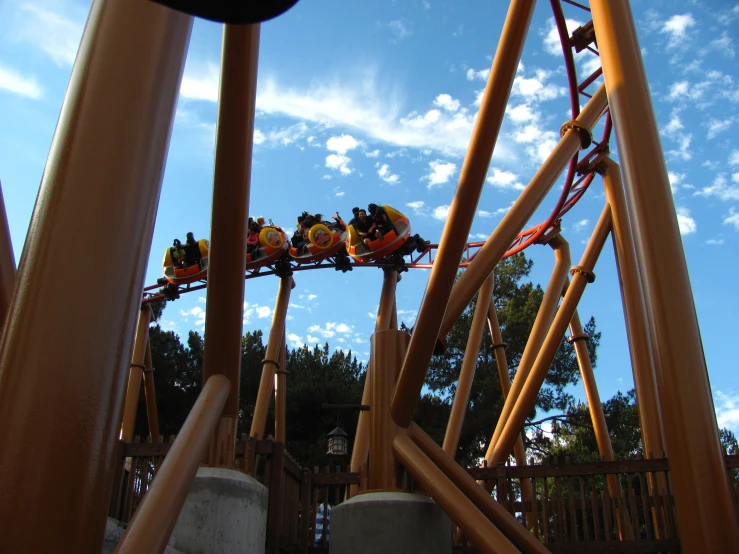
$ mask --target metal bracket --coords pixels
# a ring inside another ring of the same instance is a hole
[[[583,275],[586,279],[588,283],[593,283],[595,280],[595,274],[592,272],[581,266],[573,266],[570,271],[570,274],[573,276],[578,273]]]
[[[575,130],[580,134],[581,145],[580,149],[583,150],[587,148],[592,144],[593,140],[592,132],[586,127],[574,120],[569,120],[564,123],[560,129],[560,136],[564,137],[565,133],[570,130]]]

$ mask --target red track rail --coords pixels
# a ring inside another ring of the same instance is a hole
[[[430,269],[434,262],[438,244],[428,244],[423,252],[409,255],[404,258],[406,269]],[[291,272],[299,272],[320,269],[337,269],[331,258],[313,264],[297,265],[291,267]],[[464,258],[459,265],[460,269],[466,267],[485,243],[485,241],[468,243],[465,245]],[[143,304],[164,299],[165,295],[159,291],[163,285],[158,283],[144,288],[143,295]],[[270,267],[263,267],[258,271],[253,271],[245,274],[245,280],[266,276],[277,275],[278,271]],[[179,287],[178,294],[202,290],[207,287],[207,281],[203,280]],[[375,267],[373,268],[395,267],[387,262],[378,261],[361,264],[351,264],[351,268]]]
[[[507,257],[522,251],[535,242],[550,229],[558,225],[564,215],[573,207],[586,191],[595,176],[592,170],[584,174],[575,182],[575,177],[579,173],[578,169],[594,158],[608,146],[612,128],[609,114],[608,113],[603,134],[600,142],[593,141],[593,148],[584,156],[582,165],[577,152],[571,160],[562,193],[549,217],[541,223],[523,231],[518,235],[503,257]],[[599,53],[590,46],[593,38],[591,22],[574,31],[571,37],[568,32],[562,3],[574,6],[581,11],[590,12],[589,8],[571,0],[550,0],[563,51],[569,86],[572,120],[576,119],[580,112],[580,95],[588,97],[592,96],[584,90],[597,79],[602,72],[600,68],[581,82],[578,82],[573,50],[580,51],[587,48],[597,55]]]

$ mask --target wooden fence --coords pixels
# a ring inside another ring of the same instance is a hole
[[[634,460],[610,462],[574,463],[563,457],[541,465],[519,466],[501,465],[489,468],[472,468],[467,471],[477,480],[493,482],[497,500],[554,553],[675,553],[680,551],[669,479],[669,468],[667,459]],[[366,477],[338,466],[308,469],[302,467],[285,452],[284,445],[268,440],[255,440],[243,436],[236,446],[237,466],[268,487],[267,550],[269,554],[305,554],[309,552],[328,552],[326,541],[315,543],[316,498],[334,508],[346,498],[348,487],[354,484],[366,489]],[[126,524],[142,500],[174,439],[170,437],[169,441],[122,443],[117,444],[115,478],[109,516]],[[398,484],[400,488],[418,490],[415,482],[403,473]],[[729,472],[736,472],[739,467],[739,456],[726,456]],[[535,497],[523,499],[521,492],[527,479]],[[739,515],[739,485],[734,484],[735,506]],[[475,552],[474,548],[464,545],[454,549],[459,552]],[[661,491],[649,483],[665,483]],[[608,476],[614,481],[609,491]]]

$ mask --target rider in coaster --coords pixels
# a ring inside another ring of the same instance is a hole
[[[185,268],[187,267],[186,258],[186,253],[179,239],[174,239],[173,243],[172,256],[174,263],[175,267]]]
[[[253,260],[257,256],[259,245],[259,236],[261,229],[258,223],[254,221],[252,221],[249,226],[247,237],[247,253],[251,254]]]
[[[395,229],[393,224],[383,207],[375,204],[369,204],[368,208],[374,222],[375,226],[372,230],[378,240],[382,240],[386,234]]]
[[[374,222],[371,217],[367,216],[366,210],[360,209],[355,222],[354,227],[361,240],[368,246],[371,241],[370,231],[373,231]]]

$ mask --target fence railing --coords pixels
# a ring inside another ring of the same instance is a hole
[[[553,554],[589,552],[658,553],[680,552],[680,548],[670,487],[668,459],[644,459],[609,462],[572,463],[565,457],[540,465],[518,466],[503,465],[487,468],[469,468],[469,472],[476,480],[493,482],[497,501],[546,545]],[[285,451],[284,445],[270,440],[257,440],[243,436],[236,446],[236,465],[269,488],[269,503],[267,519],[267,553],[272,554],[302,554],[328,550],[325,539],[316,543],[315,527],[317,499],[333,509],[347,498],[350,485],[359,485],[360,490],[366,489],[366,474],[354,473],[340,466],[303,468]],[[109,515],[125,524],[131,517],[146,493],[174,439],[170,437],[167,442],[143,442],[138,438],[132,443],[118,442],[116,449],[116,467]],[[417,490],[419,486],[402,471],[397,485],[402,489]],[[727,467],[732,474],[739,468],[739,456],[726,456]],[[522,498],[522,480],[530,482],[533,498]],[[733,479],[735,507],[739,516],[739,484]],[[462,552],[476,552],[473,547],[462,545],[454,549]],[[608,476],[615,476],[616,488],[609,487]]]

